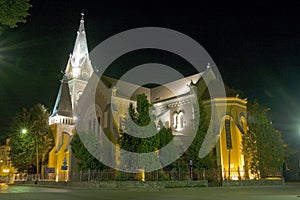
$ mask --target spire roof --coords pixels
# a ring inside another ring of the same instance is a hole
[[[72,56],[71,62],[73,67],[80,67],[84,59],[88,54],[88,49],[86,35],[84,23],[84,13],[81,13],[81,18],[79,28],[77,32],[77,35],[73,51]]]
[[[53,111],[50,117],[57,115],[68,117],[73,117],[72,109],[71,98],[68,83],[66,76],[64,74],[63,80],[62,78],[61,83],[57,97]]]

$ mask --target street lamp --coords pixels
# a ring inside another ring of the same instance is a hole
[[[35,184],[37,184],[38,180],[39,164],[39,162],[38,153],[39,155],[38,151],[38,147],[37,136],[38,135],[34,134],[35,138],[36,154],[36,177]],[[24,134],[28,133],[28,130],[26,128],[22,128],[24,129],[21,129],[21,133]]]
[[[23,128],[21,131],[22,134],[26,134],[27,133],[27,129]]]
[[[192,172],[193,168],[193,162],[191,158],[189,163],[190,169],[190,179],[193,180],[193,170]]]
[[[230,170],[231,166],[230,159],[230,152],[233,148],[232,147],[231,130],[230,125],[231,121],[232,113],[231,114],[233,106],[239,96],[239,94],[238,93],[235,97],[235,98],[231,104],[230,103],[229,115],[229,119],[225,119],[225,126],[226,140],[226,144],[228,152],[228,179],[229,181],[231,177],[230,174]]]

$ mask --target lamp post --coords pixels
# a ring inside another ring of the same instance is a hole
[[[39,165],[39,161],[38,154],[39,156],[38,147],[37,136],[38,135],[34,134],[35,139],[36,153],[36,177],[35,184],[37,184],[38,180]],[[28,130],[25,128],[24,127],[21,131],[22,134],[24,134],[28,133]]]
[[[190,169],[190,179],[193,180],[193,170],[192,172],[193,168],[193,162],[191,158],[189,163]]]
[[[0,171],[1,169],[0,174],[2,172],[2,168],[3,160],[1,157],[0,162]]]
[[[236,100],[239,96],[239,94],[238,93],[235,97],[235,98],[231,104],[230,103],[229,116],[230,118],[229,119],[225,119],[225,126],[226,138],[226,142],[228,153],[228,180],[232,179],[231,178],[230,171],[231,166],[230,159],[231,159],[230,156],[230,151],[232,150],[232,146],[231,131],[230,125],[231,121],[232,113],[231,114],[233,106],[236,101]]]

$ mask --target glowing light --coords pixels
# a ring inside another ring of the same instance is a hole
[[[141,170],[141,173],[142,177],[141,178],[142,182],[145,182],[145,174],[144,170]]]
[[[59,173],[57,169],[56,175],[55,182],[58,182],[58,179]]]
[[[23,128],[21,131],[22,134],[26,134],[28,132],[26,128]]]

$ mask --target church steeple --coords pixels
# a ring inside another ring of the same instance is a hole
[[[72,66],[75,67],[80,67],[83,63],[86,58],[87,60],[88,52],[88,48],[87,44],[85,28],[84,23],[84,15],[85,14],[81,13],[81,18],[79,28],[77,32],[77,36],[74,47],[73,52],[71,58]]]
[[[63,80],[62,78],[61,82],[57,97],[53,111],[50,117],[50,124],[57,123],[71,122],[73,120],[61,120],[64,119],[69,119],[73,118],[73,114],[72,107],[70,92],[68,84],[67,78],[64,74]]]
[[[77,106],[77,102],[85,87],[89,79],[94,71],[89,57],[89,52],[87,43],[85,26],[84,13],[81,13],[81,17],[79,25],[73,50],[68,60],[66,68],[65,73],[68,79],[69,89],[70,89],[72,106],[73,112],[75,112]]]
[[[87,72],[89,76],[93,71],[93,70],[90,63],[89,54],[86,36],[84,16],[84,13],[81,13],[81,17],[79,27],[76,38],[74,46],[73,51],[70,55],[68,63],[66,69],[65,73],[67,74],[69,79],[72,78],[77,78],[81,79],[82,72],[82,68],[86,65],[89,65],[87,66],[86,67],[86,72]]]

